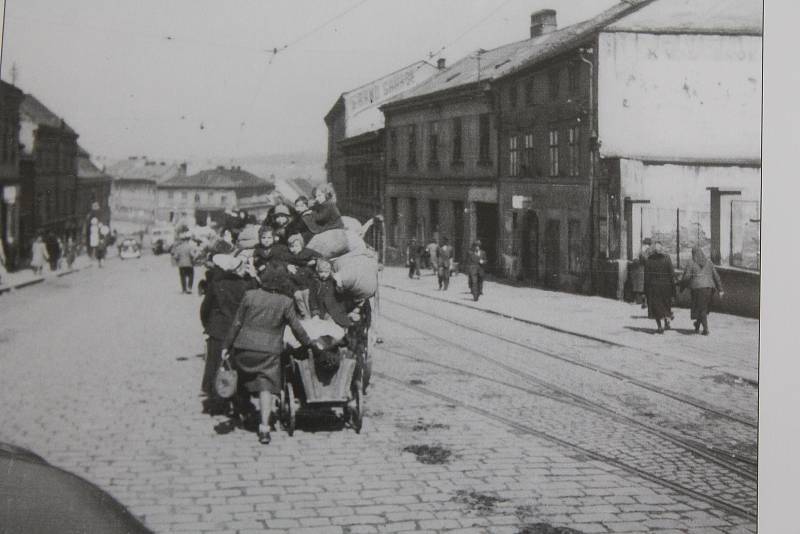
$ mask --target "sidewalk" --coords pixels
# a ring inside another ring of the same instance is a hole
[[[24,270],[5,274],[0,282],[0,294],[19,289],[43,282],[48,279],[64,276],[84,269],[92,266],[95,263],[86,256],[78,256],[73,264],[72,269],[64,269],[54,272],[49,271],[49,267],[45,267],[42,275],[35,275],[31,269],[25,269]]]
[[[662,335],[655,334],[655,321],[648,319],[646,311],[637,305],[600,297],[579,295],[527,287],[516,287],[490,281],[484,282],[484,295],[475,303],[468,291],[467,278],[462,273],[453,277],[447,292],[437,290],[437,281],[429,269],[424,270],[421,279],[409,279],[405,268],[387,266],[380,275],[381,286],[407,291],[423,296],[501,315],[549,328],[655,353],[660,356],[691,361],[716,372],[732,374],[757,385],[758,375],[759,320],[712,312],[709,318],[710,336],[695,335],[688,309],[674,308],[675,318],[672,324],[673,329]]]

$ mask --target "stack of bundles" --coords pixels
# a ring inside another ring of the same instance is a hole
[[[373,297],[377,289],[377,279],[378,267],[377,256],[366,244],[359,234],[359,230],[349,229],[357,226],[360,231],[361,225],[357,220],[350,217],[341,217],[347,229],[333,229],[322,232],[314,236],[309,242],[307,247],[317,252],[332,263],[334,274],[343,289],[348,295],[357,300],[361,300]]]
[[[345,334],[345,330],[334,322],[332,319],[324,320],[318,317],[311,317],[313,318],[299,320],[305,331],[311,339],[317,339],[328,335],[332,340],[339,341],[343,339]],[[301,343],[295,337],[290,328],[286,328],[284,332],[284,343],[293,348],[297,348],[301,347]]]

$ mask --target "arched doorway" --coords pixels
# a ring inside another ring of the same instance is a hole
[[[522,272],[523,278],[537,284],[539,278],[538,267],[539,226],[537,214],[532,210],[527,210],[524,215],[522,234],[521,252]]]

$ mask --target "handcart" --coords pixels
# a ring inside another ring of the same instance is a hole
[[[285,356],[279,412],[282,425],[291,437],[295,429],[296,414],[299,409],[312,408],[341,408],[344,422],[349,424],[359,434],[363,424],[364,402],[362,387],[363,375],[365,367],[365,355],[363,350],[351,350],[346,341],[328,349],[338,351],[339,361],[337,369],[327,369],[321,367],[309,348],[305,347],[287,352]]]

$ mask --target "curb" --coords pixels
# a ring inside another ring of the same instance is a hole
[[[92,263],[80,268],[75,268],[55,273],[55,276],[41,276],[28,280],[14,284],[8,285],[4,284],[0,284],[0,294],[9,293],[30,286],[42,283],[50,279],[63,277],[92,267]]]

